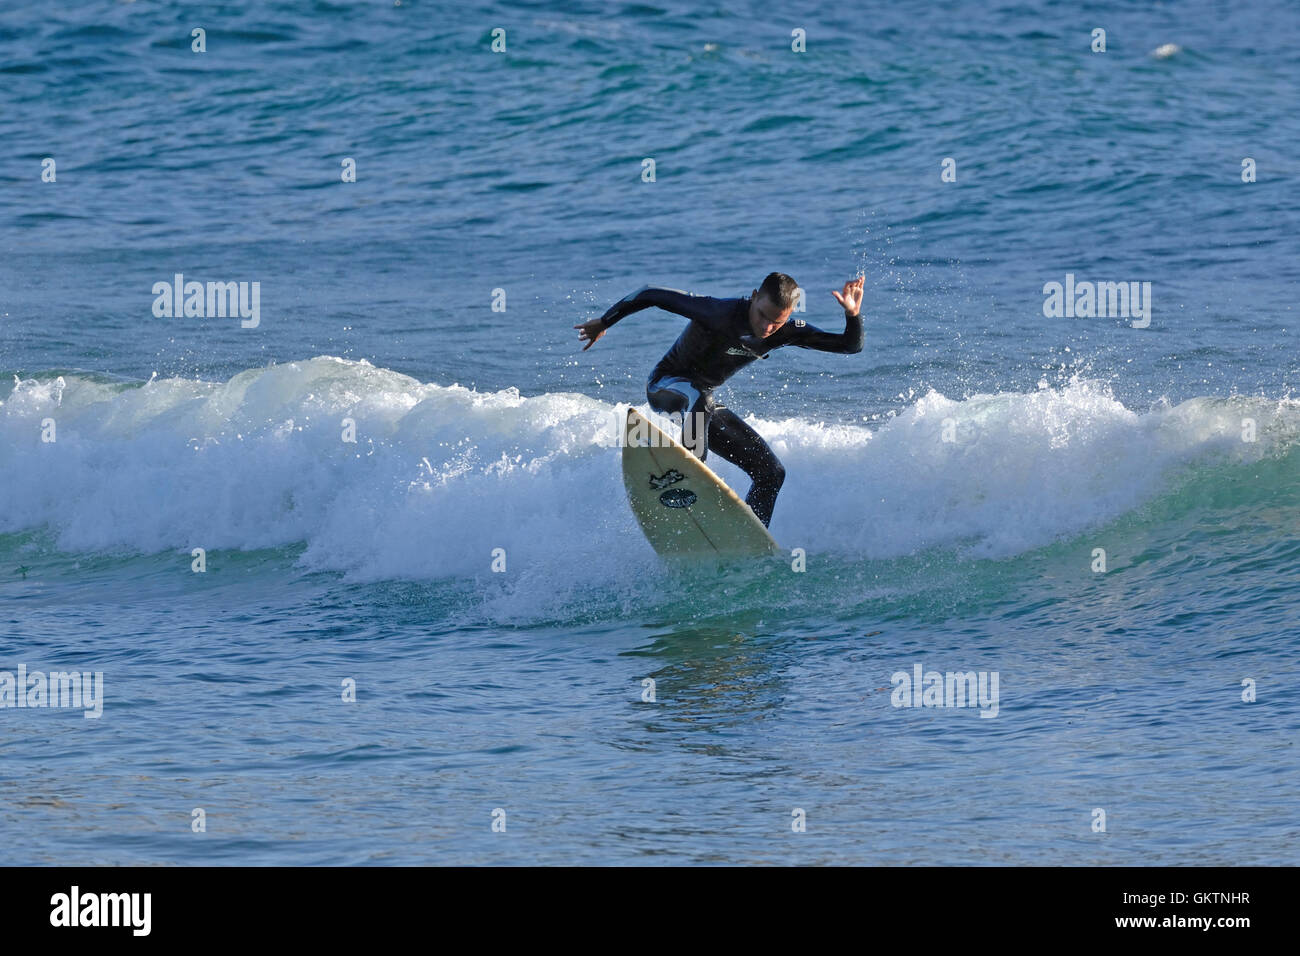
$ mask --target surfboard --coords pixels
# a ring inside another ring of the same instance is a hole
[[[629,503],[650,545],[663,556],[760,556],[776,553],[780,548],[746,503],[697,457],[634,408],[628,408],[623,437],[622,470]]]

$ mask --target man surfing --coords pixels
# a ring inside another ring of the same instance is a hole
[[[773,272],[747,298],[721,299],[647,286],[619,301],[599,318],[575,326],[586,351],[622,317],[653,306],[688,318],[690,322],[651,373],[646,387],[650,407],[663,414],[682,414],[683,443],[703,462],[710,448],[742,469],[753,481],[745,502],[765,527],[769,526],[776,498],[785,478],[785,469],[762,437],[725,406],[714,402],[711,392],[741,368],[786,344],[826,352],[852,354],[863,349],[863,328],[860,314],[864,277],[848,280],[841,291],[830,292],[845,310],[845,331],[841,334],[825,332],[800,320],[789,322],[799,288],[789,275]]]

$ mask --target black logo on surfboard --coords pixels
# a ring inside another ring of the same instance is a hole
[[[669,508],[685,508],[696,502],[698,496],[687,489],[675,488],[663,492],[659,497],[660,502]]]
[[[649,484],[651,488],[656,490],[665,488],[679,481],[683,480],[685,476],[676,469],[669,469],[663,476],[655,476],[651,472]]]

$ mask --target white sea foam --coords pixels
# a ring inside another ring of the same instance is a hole
[[[609,443],[614,406],[573,392],[522,398],[513,388],[493,393],[429,384],[365,363],[326,357],[246,371],[223,385],[172,378],[130,388],[65,374],[63,387],[51,380],[19,382],[0,406],[0,532],[48,526],[68,551],[258,548],[306,543],[303,564],[366,578],[487,575],[494,548],[504,548],[509,568],[521,574],[587,569],[598,578],[617,566],[651,567],[651,555],[626,505],[617,452]],[[1159,494],[1180,471],[1211,458],[1253,459],[1295,440],[1300,410],[1290,401],[1197,399],[1140,413],[1126,408],[1101,386],[1078,380],[1065,388],[951,399],[932,391],[874,430],[804,421],[749,419],[784,461],[788,474],[771,529],[782,546],[884,559],[928,548],[950,548],[988,557],[1010,556],[1107,522]],[[710,464],[743,495],[749,483],[735,467],[710,456]],[[1259,442],[1241,441],[1241,418],[1258,420]],[[346,417],[356,420],[356,445],[340,441]],[[41,442],[41,421],[55,419],[57,441]]]

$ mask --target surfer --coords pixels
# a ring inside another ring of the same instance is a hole
[[[841,291],[831,291],[845,311],[845,331],[841,334],[825,332],[801,320],[789,321],[799,289],[796,283],[789,275],[773,272],[747,298],[723,299],[647,286],[619,301],[599,318],[575,326],[586,351],[616,322],[630,314],[653,306],[686,317],[691,321],[651,373],[646,386],[649,405],[659,413],[683,416],[683,443],[703,462],[710,448],[742,469],[753,481],[745,501],[765,527],[769,525],[777,496],[785,478],[785,469],[762,437],[725,406],[714,401],[712,391],[754,359],[765,359],[771,350],[788,345],[834,353],[857,353],[863,349],[863,328],[860,314],[864,277],[846,281]]]

